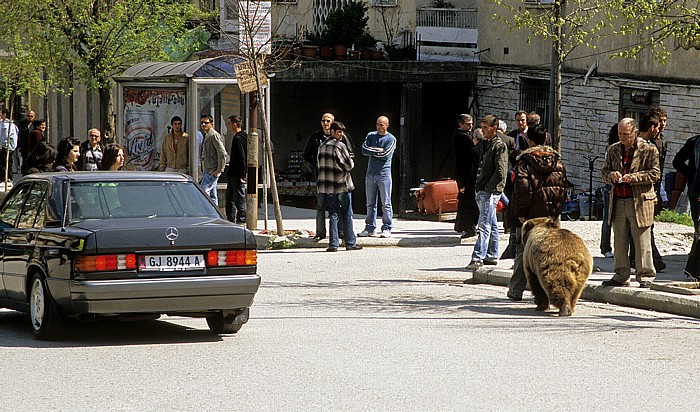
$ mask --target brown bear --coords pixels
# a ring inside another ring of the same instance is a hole
[[[559,316],[570,316],[573,312],[584,286],[592,271],[593,259],[583,240],[577,234],[565,229],[561,229],[558,222],[548,217],[541,217],[526,221],[522,228],[522,241],[524,242],[523,263],[525,273],[537,306],[536,310],[545,311],[549,309],[550,303],[559,309]]]

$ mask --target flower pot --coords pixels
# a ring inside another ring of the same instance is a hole
[[[333,46],[333,53],[335,57],[335,59],[339,60],[343,60],[347,59],[347,46],[339,44]]]
[[[360,52],[360,58],[363,60],[371,60],[372,58],[372,53],[370,49],[362,49]]]
[[[372,48],[371,53],[372,60],[383,60],[384,58],[384,54],[382,51],[373,49]]]
[[[331,46],[320,46],[319,49],[319,55],[322,60],[332,60],[333,56],[333,50]]]
[[[302,54],[304,57],[311,58],[316,58],[319,48],[318,46],[312,45],[303,45],[302,48]]]
[[[361,52],[357,50],[349,50],[348,53],[349,60],[359,60]]]

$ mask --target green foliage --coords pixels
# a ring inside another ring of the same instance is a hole
[[[324,31],[327,35],[331,43],[335,44],[352,45],[364,32],[368,31],[368,15],[367,17],[368,5],[363,1],[354,1],[330,12],[325,21],[325,27]]]
[[[174,0],[74,0],[70,1],[54,0],[13,0],[12,16],[7,25],[0,29],[0,39],[4,42],[16,32],[21,39],[13,44],[13,54],[26,56],[33,61],[40,61],[46,77],[57,86],[70,87],[72,75],[78,77],[80,81],[93,90],[109,87],[110,77],[139,62],[146,60],[167,60],[168,56],[162,46],[173,37],[179,38],[187,32],[186,22],[200,16],[201,12],[191,4]]]
[[[690,215],[684,213],[680,214],[674,211],[666,209],[663,209],[655,218],[656,221],[663,222],[675,223],[683,225],[692,227],[694,226],[692,218]]]
[[[433,0],[431,5],[435,8],[448,8],[450,9],[455,8],[454,4],[449,1],[445,0]]]
[[[556,47],[560,48],[560,59],[562,63],[572,51],[582,45],[595,49],[594,40],[613,33],[618,20],[618,13],[628,1],[620,0],[558,0],[553,4],[524,6],[522,2],[518,2],[518,7],[512,6],[513,1],[503,0],[492,0],[497,4],[506,9],[508,13],[499,13],[493,17],[513,28],[525,29],[530,33],[527,38],[528,43],[535,37],[539,37],[553,41]]]
[[[633,36],[636,41],[631,47],[615,55],[619,57],[637,57],[641,51],[647,49],[657,61],[665,63],[670,56],[669,46],[673,43],[666,40],[672,40],[676,48],[681,47],[690,48],[700,44],[700,14],[698,2],[690,0],[636,0],[626,2],[626,7],[621,10],[622,19],[617,33]]]

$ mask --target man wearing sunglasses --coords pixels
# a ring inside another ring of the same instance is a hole
[[[200,184],[216,205],[218,205],[217,186],[218,179],[225,167],[226,163],[227,154],[222,136],[214,129],[213,122],[213,117],[210,115],[202,115],[200,120],[203,137],[201,150],[203,175]]]

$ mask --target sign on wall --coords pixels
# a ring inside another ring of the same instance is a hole
[[[127,158],[124,168],[128,170],[154,170],[158,168],[163,137],[170,132],[171,118],[176,115],[186,120],[186,88],[124,87],[124,111],[123,130],[124,142]]]
[[[245,1],[240,3],[239,22],[239,37],[240,47],[243,53],[249,55],[251,52],[255,54],[269,54],[271,50],[271,45],[270,43],[272,30],[271,5],[271,1]]]

